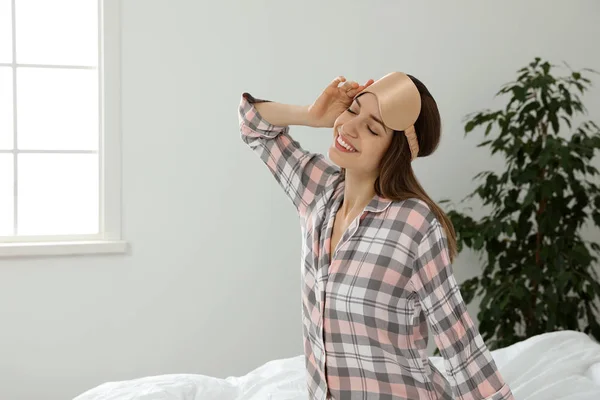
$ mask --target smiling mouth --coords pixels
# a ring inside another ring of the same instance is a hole
[[[335,147],[341,151],[345,152],[352,153],[358,152],[359,151],[355,148],[349,143],[343,140],[343,139],[342,135],[338,132],[335,138]]]

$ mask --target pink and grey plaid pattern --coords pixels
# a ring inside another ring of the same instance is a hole
[[[302,315],[308,390],[311,399],[367,400],[374,399],[463,399],[515,400],[508,385],[504,382],[491,356],[468,314],[452,272],[442,227],[425,203],[419,200],[391,201],[376,195],[343,235],[334,254],[330,259],[330,242],[335,214],[343,201],[344,179],[339,168],[320,155],[307,152],[289,136],[289,127],[275,126],[260,117],[253,103],[264,101],[243,93],[239,109],[240,130],[243,140],[263,161],[296,208],[300,217],[303,236],[302,259]],[[428,322],[432,328],[436,343],[444,358],[448,380],[432,365],[427,356]]]

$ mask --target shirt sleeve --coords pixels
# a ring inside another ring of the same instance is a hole
[[[271,124],[260,115],[254,104],[269,101],[255,98],[248,93],[243,93],[239,107],[239,121],[242,140],[260,157],[301,215],[304,213],[326,186],[332,183],[339,174],[339,168],[325,159],[324,155],[311,153],[303,149],[300,144],[289,135],[289,126],[276,126]]]
[[[491,355],[468,313],[453,274],[445,237],[442,227],[435,218],[418,246],[411,278],[412,287],[416,293],[434,334],[435,341],[444,359],[445,368],[456,399],[465,400],[514,400],[512,392],[501,376]]]

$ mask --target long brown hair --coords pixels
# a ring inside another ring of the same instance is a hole
[[[375,190],[378,195],[391,200],[404,200],[415,197],[425,202],[433,212],[445,231],[451,262],[455,257],[457,252],[456,235],[452,222],[442,210],[428,195],[422,187],[415,175],[411,165],[411,155],[407,140],[403,132],[395,131],[389,148],[382,158],[379,176],[375,183]],[[441,133],[441,119],[436,102],[424,84],[413,76],[408,75],[417,87],[421,97],[421,112],[415,124],[415,129],[419,147],[418,157],[424,157],[433,153],[439,144]]]

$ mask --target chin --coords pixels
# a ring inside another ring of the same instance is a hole
[[[332,163],[336,165],[341,168],[348,169],[352,163],[347,160],[343,156],[338,150],[333,147],[335,145],[333,145],[329,148],[328,153],[328,157]]]

